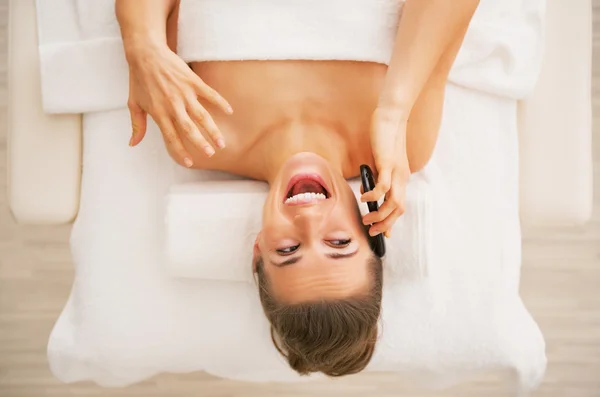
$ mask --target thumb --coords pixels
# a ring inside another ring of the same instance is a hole
[[[387,163],[379,169],[377,178],[376,187],[377,188],[381,189],[379,193],[380,195],[384,195],[386,193],[390,190],[392,184],[392,180],[393,168]]]
[[[133,103],[129,105],[129,109],[131,118],[132,130],[132,135],[129,142],[129,146],[135,146],[141,142],[145,135],[147,127],[147,114],[137,103]]]

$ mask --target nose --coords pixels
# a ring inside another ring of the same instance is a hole
[[[294,217],[294,223],[301,233],[303,238],[308,238],[320,228],[324,218],[323,212],[317,208],[313,207],[314,208],[307,208],[302,211],[298,212]]]

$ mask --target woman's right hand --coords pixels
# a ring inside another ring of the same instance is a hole
[[[405,212],[405,198],[406,186],[411,173],[406,150],[406,132],[407,122],[400,111],[377,108],[371,117],[371,142],[375,164],[377,169],[377,183],[373,190],[362,194],[361,202],[379,201],[382,197],[386,199],[376,212],[371,212],[363,217],[363,223],[371,226],[368,233],[373,236],[383,233],[386,237],[390,238],[392,227],[398,218]]]
[[[215,149],[225,147],[223,136],[209,113],[199,102],[198,98],[202,98],[215,105],[228,114],[234,112],[226,100],[210,87],[175,53],[166,45],[145,43],[135,48],[129,48],[127,54],[130,81],[128,105],[131,116],[133,132],[129,145],[134,146],[141,142],[146,132],[148,114],[154,119],[161,131],[168,150],[176,160],[188,167],[193,165],[192,157],[185,148],[182,140],[186,140],[209,157],[215,153]]]

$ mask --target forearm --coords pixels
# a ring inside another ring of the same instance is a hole
[[[379,101],[379,108],[390,109],[407,118],[419,95],[443,55],[451,46],[455,39],[465,31],[478,5],[479,0],[407,0],[404,6],[389,67]]]
[[[150,45],[156,44],[161,45],[167,43],[167,21],[171,13],[175,8],[178,0],[116,0],[115,5],[116,16],[119,23],[123,40],[125,51],[128,58],[134,53]]]

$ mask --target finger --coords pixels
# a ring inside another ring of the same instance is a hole
[[[392,200],[386,200],[380,208],[375,212],[371,212],[367,214],[363,217],[363,225],[371,225],[376,223],[381,222],[387,218],[397,207],[397,202]]]
[[[179,132],[181,136],[185,137],[192,145],[201,150],[209,157],[213,156],[215,152],[214,148],[210,144],[201,133],[196,124],[184,110],[178,110],[176,117],[176,128]]]
[[[227,114],[232,114],[233,110],[230,104],[215,90],[211,87],[206,84],[203,80],[198,77],[196,80],[195,89],[197,95],[207,100],[218,107]]]
[[[375,224],[369,229],[369,233],[371,236],[375,236],[391,229],[393,225],[398,218],[401,214],[400,210],[396,209],[383,221]]]
[[[167,148],[175,159],[189,168],[194,164],[191,157],[185,148],[178,134],[174,124],[169,117],[164,117],[156,121],[161,131]]]
[[[225,142],[224,138],[222,134],[218,128],[211,115],[202,107],[198,101],[191,100],[188,106],[191,118],[197,125],[201,126],[211,139],[213,144],[217,147],[221,149],[225,148]]]
[[[130,102],[128,106],[130,113],[132,128],[132,134],[129,142],[129,146],[135,146],[140,143],[143,139],[145,135],[147,127],[147,114],[138,104],[134,102]]]
[[[361,198],[361,201],[364,202],[379,201],[389,190],[391,186],[391,182],[392,172],[391,168],[387,167],[382,168],[379,174],[376,186],[372,191],[364,193]]]

